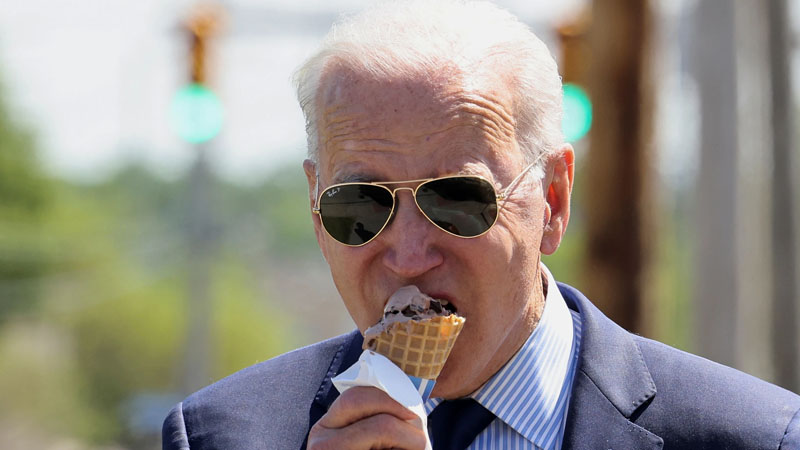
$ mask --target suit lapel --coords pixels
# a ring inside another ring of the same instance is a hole
[[[301,448],[306,448],[307,444],[308,432],[313,425],[325,414],[332,403],[333,403],[340,393],[333,387],[331,379],[345,370],[357,361],[362,351],[362,347],[363,337],[358,330],[353,330],[334,355],[328,370],[319,388],[309,411],[309,430],[306,430],[306,438]]]
[[[656,387],[642,357],[640,349],[629,333],[607,318],[578,291],[559,282],[559,289],[570,308],[579,312],[582,320],[582,337],[578,367],[571,395],[563,445],[563,449],[657,449],[663,447],[663,439],[634,423],[636,419],[656,394]]]

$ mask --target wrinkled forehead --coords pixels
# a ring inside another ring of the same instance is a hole
[[[463,76],[455,69],[442,70],[434,72],[421,70],[400,72],[390,75],[378,75],[362,68],[340,65],[336,65],[325,71],[320,81],[320,88],[316,99],[321,121],[332,119],[332,115],[346,111],[355,114],[363,114],[369,117],[379,117],[391,113],[402,113],[441,107],[454,100],[457,95],[464,93]]]
[[[419,67],[411,67],[398,62],[396,72],[383,68],[379,71],[356,63],[334,61],[326,65],[320,80],[315,102],[318,108],[339,104],[354,104],[371,105],[378,109],[369,112],[378,112],[388,106],[384,103],[372,102],[373,98],[367,94],[371,88],[382,87],[397,94],[394,100],[406,106],[447,100],[457,95],[478,95],[486,93],[505,103],[512,110],[516,105],[511,87],[515,84],[514,74],[502,68],[503,64],[496,57],[489,56],[480,64],[463,67],[452,61],[445,59]]]
[[[515,139],[514,100],[507,83],[495,74],[464,76],[460,70],[445,65],[437,70],[420,70],[402,71],[392,75],[378,75],[350,67],[336,67],[322,75],[317,101],[320,162],[323,166],[334,154],[358,150],[378,151],[382,149],[415,148],[419,152],[436,151],[438,155],[449,154],[446,147],[457,146],[463,151],[490,152],[510,149],[508,144]]]

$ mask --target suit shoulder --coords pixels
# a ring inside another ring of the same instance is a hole
[[[664,436],[673,436],[677,441],[696,442],[720,442],[719,439],[731,439],[732,444],[739,440],[744,443],[774,444],[774,448],[779,448],[780,441],[800,408],[800,396],[777,386],[737,370],[643,337],[635,336],[635,340],[641,350],[643,358],[656,386],[656,394],[651,403],[641,414],[638,422]],[[663,417],[670,417],[675,420],[664,421]],[[749,448],[733,446],[729,448]]]
[[[243,369],[220,380],[204,388],[188,397],[184,403],[189,404],[199,401],[207,397],[216,397],[221,394],[226,395],[242,391],[261,391],[274,388],[283,389],[298,382],[307,383],[312,377],[321,381],[336,352],[346,340],[349,335],[341,335],[336,337],[285,353],[265,361]]]
[[[175,408],[165,423],[165,436],[183,428],[192,449],[218,448],[235,449],[299,448],[308,429],[310,406],[337,352],[352,337],[351,333],[295,350],[239,371],[208,386],[187,397],[180,406],[182,423],[176,425]]]
[[[716,384],[720,389],[731,388],[740,389],[745,386],[749,391],[784,399],[800,408],[800,396],[792,392],[758,378],[735,369],[687,352],[674,348],[663,343],[639,336],[634,337],[642,352],[646,364],[654,377],[659,379],[663,383],[689,383],[684,387],[690,390],[690,386],[701,388],[706,384]]]

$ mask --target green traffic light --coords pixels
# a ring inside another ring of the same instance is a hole
[[[223,110],[219,98],[210,90],[199,84],[194,83],[183,87],[174,95],[171,107],[171,120],[176,133],[185,141],[191,143],[200,143],[208,141],[218,135],[222,127],[223,117]]]
[[[567,142],[574,142],[579,140],[586,135],[591,127],[592,117],[592,104],[585,90],[577,85],[566,82],[563,86],[563,108],[562,131]]]

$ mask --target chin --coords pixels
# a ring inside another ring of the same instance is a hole
[[[449,363],[447,364],[438,378],[431,394],[432,397],[440,397],[450,399],[463,397],[469,394],[474,390],[465,389],[465,385],[470,381],[461,376],[465,372]]]

